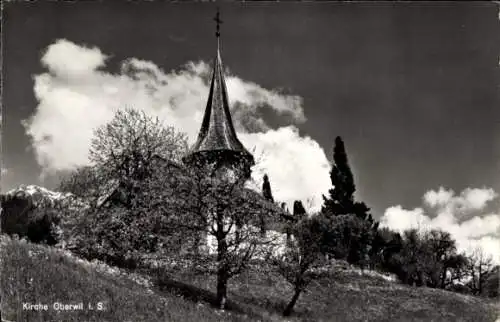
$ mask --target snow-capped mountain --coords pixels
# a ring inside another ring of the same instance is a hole
[[[42,198],[49,198],[53,200],[60,200],[68,197],[72,194],[68,193],[55,192],[43,187],[35,185],[20,185],[20,186],[5,193],[4,195],[9,196],[28,196]]]
[[[2,203],[5,203],[13,199],[19,199],[30,200],[33,206],[37,207],[44,206],[54,206],[59,205],[61,206],[71,204],[70,206],[83,207],[87,204],[70,193],[65,193],[53,191],[41,186],[33,185],[20,185],[20,186],[7,192],[2,195]]]

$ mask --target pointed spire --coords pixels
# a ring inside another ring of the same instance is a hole
[[[222,23],[218,10],[214,20],[216,24],[217,51],[214,61],[213,71],[209,95],[204,116],[198,138],[192,149],[188,155],[188,159],[195,154],[200,152],[223,151],[235,152],[243,155],[253,163],[253,158],[238,139],[233,124],[230,112],[227,90],[225,82],[224,73],[220,50],[220,23]]]

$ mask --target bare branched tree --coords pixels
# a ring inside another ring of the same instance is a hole
[[[482,248],[478,247],[473,250],[473,251],[468,257],[469,261],[468,266],[468,273],[471,279],[468,285],[471,290],[472,294],[477,295],[481,295],[483,292],[485,282],[485,278],[488,272],[491,271],[494,266],[493,260],[491,256],[486,254]]]
[[[175,189],[166,190],[157,181],[153,181],[151,190],[156,192],[151,196],[156,196],[152,206],[160,212],[174,212],[182,215],[170,217],[169,227],[183,234],[184,238],[192,242],[192,247],[184,249],[184,257],[186,252],[194,255],[197,266],[205,272],[216,274],[217,280],[217,306],[223,308],[226,302],[228,281],[246,269],[254,259],[269,257],[278,241],[276,237],[263,237],[259,227],[261,217],[278,217],[282,210],[272,203],[266,200],[257,193],[244,187],[244,180],[238,177],[228,177],[224,171],[207,166],[185,169],[185,176],[174,184]],[[199,252],[200,247],[205,248],[205,252]]]

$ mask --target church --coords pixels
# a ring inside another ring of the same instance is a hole
[[[182,160],[188,168],[199,167],[225,180],[245,182],[251,175],[251,168],[255,163],[254,157],[238,139],[231,116],[227,89],[224,74],[224,69],[221,56],[220,16],[218,11],[215,18],[216,24],[216,53],[213,63],[213,67],[209,93],[201,126],[196,142]],[[283,223],[293,218],[275,204],[273,200],[266,198],[259,193],[257,197],[264,204],[270,204],[264,208],[276,208],[272,211],[277,218],[256,219],[254,223],[260,227],[253,227],[260,230],[263,238],[275,240],[284,247],[286,243],[287,236],[283,232]],[[206,240],[209,252],[215,251],[215,240],[210,236],[205,236],[201,239]]]

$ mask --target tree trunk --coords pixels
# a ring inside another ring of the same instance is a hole
[[[484,279],[482,268],[481,266],[479,269],[478,279],[477,294],[477,295],[481,296],[483,289],[483,277]]]
[[[217,276],[217,287],[216,304],[218,308],[223,309],[225,308],[226,301],[227,295],[227,273],[224,268],[219,268]]]
[[[224,233],[224,225],[222,213],[219,211],[217,215],[217,259],[218,266],[217,277],[217,289],[216,304],[220,309],[224,309],[226,300],[227,292],[227,282],[229,277],[227,263],[226,264],[227,248],[227,244],[226,237]]]
[[[296,303],[300,295],[301,291],[300,289],[296,289],[294,294],[291,300],[288,304],[286,308],[283,313],[283,316],[290,316]]]

